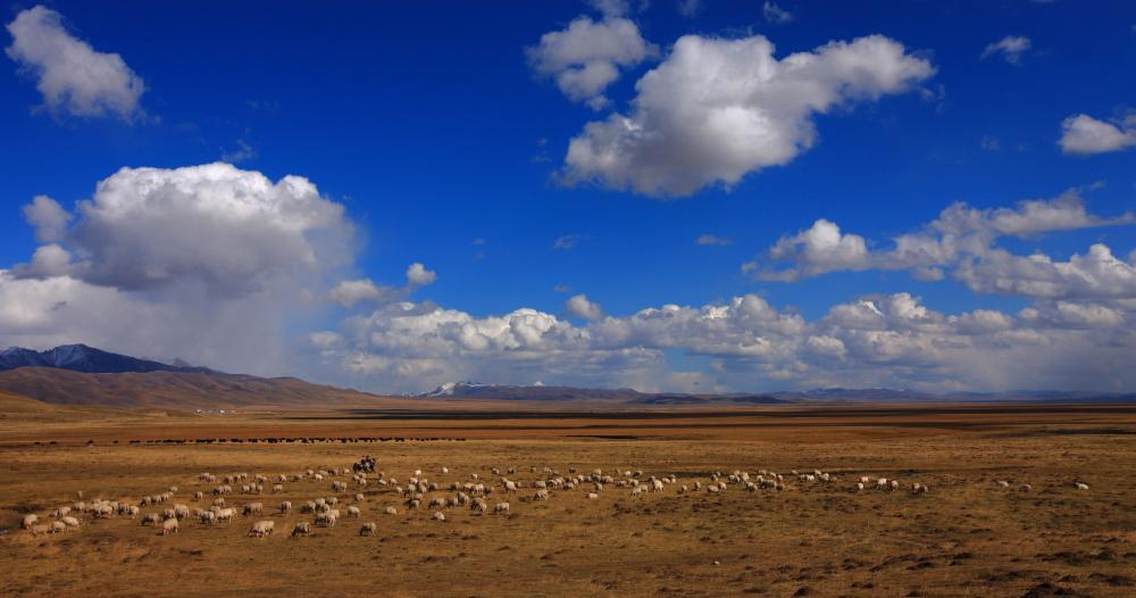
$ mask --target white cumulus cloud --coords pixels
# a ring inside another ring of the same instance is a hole
[[[743,264],[742,270],[761,280],[791,281],[835,271],[886,270],[909,270],[917,279],[931,281],[944,279],[943,268],[950,268],[953,276],[977,292],[1015,294],[1043,298],[1083,297],[1098,298],[1128,296],[1134,292],[1128,284],[1132,266],[1113,255],[1106,245],[1094,245],[1087,256],[1073,256],[1069,262],[1057,262],[1042,254],[1025,257],[1014,255],[996,246],[999,238],[1006,237],[1030,238],[1045,233],[1111,226],[1128,226],[1136,224],[1136,214],[1126,213],[1112,217],[1103,217],[1088,212],[1078,189],[1071,189],[1052,199],[1024,200],[1011,207],[978,209],[961,202],[954,203],[918,231],[896,236],[890,250],[871,250],[863,236],[842,232],[835,223],[822,219],[795,235],[783,237],[759,259]]]
[[[123,168],[98,184],[93,198],[78,203],[76,222],[64,234],[58,229],[62,219],[39,198],[24,210],[43,238],[63,236],[61,244],[77,257],[73,273],[87,282],[129,290],[153,289],[193,281],[215,295],[241,295],[271,287],[278,280],[318,274],[350,260],[351,226],[344,216],[342,205],[324,198],[312,182],[300,176],[287,176],[274,183],[259,172],[241,170],[225,162],[173,169],[155,168]]]
[[[405,274],[409,285],[417,287],[431,285],[436,281],[437,277],[436,272],[429,270],[421,262],[416,262],[408,266]]]
[[[597,320],[603,317],[603,311],[600,305],[592,301],[584,294],[578,294],[569,298],[565,303],[565,307],[569,314],[585,320]]]
[[[1058,142],[1064,154],[1087,155],[1120,151],[1136,146],[1136,117],[1128,117],[1124,121],[1116,123],[1099,120],[1085,114],[1079,114],[1066,118],[1062,123],[1062,134]]]
[[[64,112],[83,117],[101,116],[110,113],[129,121],[141,115],[140,98],[145,90],[144,82],[125,62],[118,54],[95,51],[88,43],[71,35],[64,26],[62,14],[41,5],[21,11],[7,27],[14,41],[6,50],[7,55],[36,79],[36,85],[43,97],[45,105],[54,112]]]
[[[591,182],[655,197],[686,196],[712,184],[735,185],[745,174],[787,163],[816,143],[815,116],[858,101],[874,101],[882,96],[901,93],[933,75],[934,69],[927,60],[910,55],[900,43],[880,35],[829,43],[810,52],[799,52],[777,60],[772,43],[762,35],[730,40],[687,35],[679,39],[664,62],[638,80],[630,115],[615,113],[604,120],[591,122],[570,143],[561,177],[568,184]]]
[[[633,21],[610,12],[601,20],[597,22],[586,16],[581,16],[572,21],[565,30],[544,33],[537,45],[526,50],[530,65],[538,74],[554,78],[561,91],[572,101],[583,102],[596,109],[602,109],[610,102],[603,94],[604,90],[619,77],[620,69],[634,66],[657,54],[658,49],[643,38],[638,27]],[[615,10],[617,6],[603,8],[608,11]],[[625,5],[619,14],[626,11]]]

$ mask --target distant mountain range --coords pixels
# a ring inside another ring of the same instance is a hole
[[[822,388],[808,390],[745,394],[715,393],[645,393],[626,388],[614,389],[598,389],[537,385],[526,386],[500,385],[461,381],[441,385],[432,391],[414,396],[424,398],[554,402],[559,401],[601,401],[637,405],[749,405],[821,402],[897,403],[910,402],[1132,402],[1136,401],[1136,393],[1106,393],[1067,391],[1030,390],[982,393],[974,392],[934,393],[902,389],[876,388]]]
[[[502,401],[528,401],[551,402],[587,401],[631,405],[689,405],[734,404],[739,405],[776,404],[788,402],[773,396],[764,394],[698,394],[676,393],[643,393],[630,388],[602,389],[538,385],[526,386],[486,384],[466,381],[443,384],[432,391],[415,396],[424,398],[475,399]]]
[[[44,351],[16,348],[0,350],[0,390],[48,403],[136,408],[213,409],[223,407],[269,407],[312,408],[383,405],[409,409],[435,407],[449,401],[467,401],[470,408],[477,404],[473,401],[523,403],[546,406],[571,405],[606,408],[689,406],[734,407],[804,403],[1007,402],[1136,402],[1136,393],[1103,393],[1048,391],[1020,391],[989,393],[958,393],[936,394],[902,389],[872,388],[858,389],[836,388],[760,393],[700,393],[642,392],[628,388],[605,389],[538,385],[527,386],[486,384],[466,381],[449,383],[423,394],[395,398],[310,383],[296,378],[267,378],[222,372],[178,362],[170,364],[113,353],[80,344],[71,344]]]
[[[196,368],[180,362],[174,365],[108,352],[82,344],[72,344],[59,346],[49,350],[39,351],[17,347],[0,350],[0,372],[23,367],[34,367],[55,368],[87,373],[113,373],[165,371],[170,372],[209,372],[208,368]]]
[[[314,384],[294,378],[268,378],[220,372],[179,362],[169,364],[117,354],[80,344],[72,344],[41,352],[22,348],[0,350],[0,390],[51,404],[136,408],[213,409],[221,407],[277,407],[314,408],[353,405],[374,406],[382,397],[358,391]]]

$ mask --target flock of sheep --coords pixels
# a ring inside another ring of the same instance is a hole
[[[202,472],[193,483],[202,488],[184,495],[188,504],[174,502],[180,489],[173,485],[163,492],[130,500],[84,499],[81,491],[75,503],[53,509],[43,522],[38,514],[25,515],[21,526],[33,534],[59,533],[80,527],[80,516],[96,519],[116,517],[139,518],[142,525],[155,527],[162,536],[179,532],[183,522],[195,521],[202,526],[228,525],[239,517],[256,517],[247,532],[250,537],[264,538],[276,532],[276,521],[264,518],[265,504],[254,496],[285,493],[285,485],[326,484],[331,493],[296,504],[282,499],[273,510],[282,516],[296,511],[311,518],[294,524],[290,533],[293,537],[310,535],[315,527],[331,528],[345,518],[359,520],[364,515],[360,506],[370,499],[385,495],[398,497],[404,510],[412,511],[427,506],[434,521],[445,522],[447,509],[468,509],[475,514],[510,515],[512,503],[500,499],[514,497],[521,503],[548,501],[557,493],[574,492],[586,493],[587,500],[597,500],[603,492],[626,491],[633,497],[667,491],[668,487],[681,496],[696,493],[719,494],[734,486],[752,492],[787,490],[786,480],[801,487],[816,484],[839,484],[838,476],[824,471],[777,473],[772,471],[712,473],[706,481],[696,480],[680,484],[677,475],[647,476],[636,470],[579,472],[571,467],[565,475],[552,468],[529,467],[530,480],[520,481],[516,469],[489,468],[492,477],[473,472],[460,481],[445,482],[428,479],[422,470],[415,470],[404,482],[375,469],[375,461],[368,456],[350,468],[309,469],[300,473],[274,475],[237,473],[221,476]],[[863,475],[847,488],[852,492],[876,491],[893,492],[901,489],[899,480]],[[360,523],[359,536],[376,536],[379,525],[370,521]],[[913,482],[909,492],[916,497],[930,492],[925,483]],[[398,516],[399,509],[391,504],[381,511],[388,516]],[[235,495],[246,497],[240,506],[229,506]],[[1009,480],[996,480],[995,487],[1011,488]],[[1084,482],[1074,481],[1073,486],[1081,491],[1090,489]],[[449,476],[449,468],[437,468],[439,476]],[[1017,486],[1023,492],[1033,490],[1028,483]]]

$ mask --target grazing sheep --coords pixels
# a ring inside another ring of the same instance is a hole
[[[348,506],[346,510],[347,516],[357,518],[361,516],[361,512],[359,508],[355,506]]]
[[[218,523],[227,523],[232,521],[236,514],[236,510],[233,508],[223,508],[218,510],[216,515],[216,519]]]
[[[486,501],[480,498],[472,499],[471,506],[471,511],[477,513],[484,513],[488,510],[488,506]]]
[[[437,511],[433,513],[432,518],[433,520],[438,521],[444,522],[446,519],[445,514],[440,511]]]
[[[32,525],[29,531],[33,535],[43,535],[47,534],[51,532],[51,526],[44,524]]]
[[[494,508],[494,512],[498,514],[509,513],[510,511],[510,503],[506,502],[502,502],[496,504]]]
[[[893,491],[898,489],[899,487],[899,482],[896,480],[891,480],[889,486],[889,490]]]
[[[1078,482],[1074,482],[1074,487],[1079,490],[1089,490],[1089,486],[1086,484],[1082,482],[1076,481]]]
[[[311,524],[307,522],[300,522],[295,525],[290,536],[294,537],[302,535],[311,535]]]
[[[144,516],[141,521],[141,525],[149,525],[158,524],[162,523],[163,519],[161,515],[157,513],[149,513]]]
[[[360,536],[370,536],[374,535],[377,531],[377,524],[373,522],[367,522],[362,524],[359,533]]]
[[[388,506],[384,509],[384,513],[388,515],[397,515],[397,509],[393,506]]]
[[[244,505],[242,511],[242,515],[247,515],[258,514],[262,513],[263,509],[263,504],[259,502],[255,502],[253,503],[248,503]]]
[[[865,485],[864,482],[858,482],[855,487],[857,492],[861,492],[865,489]]]
[[[598,499],[599,495],[594,492],[590,492],[592,493],[588,493],[587,498],[590,500]]]
[[[357,502],[364,502],[367,500],[366,499],[365,495],[361,493],[357,493],[353,499]]]
[[[210,525],[214,524],[217,520],[217,516],[215,512],[211,511],[202,511],[198,516],[200,523],[204,525]]]
[[[1003,480],[999,480],[995,482],[999,487],[1004,488],[1008,488],[1011,486],[1010,485],[1009,481]]]
[[[50,533],[59,533],[65,531],[67,527],[67,525],[61,521],[53,521],[50,526]]]
[[[178,533],[179,529],[179,524],[177,518],[169,518],[162,521],[161,535],[165,536],[172,533]]]
[[[879,478],[876,482],[876,488],[879,489],[884,490],[888,489],[889,485],[889,480],[886,478]]]
[[[292,509],[292,503],[289,501],[282,501],[279,506],[279,513],[289,513]]]
[[[31,529],[39,520],[38,516],[34,514],[28,514],[23,517],[21,525],[23,529]]]
[[[274,484],[272,488],[274,493],[280,493],[284,491],[284,488],[282,484]]]
[[[320,527],[332,527],[335,525],[337,518],[329,513],[321,513],[316,515],[315,524]]]
[[[254,523],[248,533],[248,537],[264,537],[270,535],[274,532],[275,522],[270,520],[262,520]]]
[[[537,500],[545,501],[549,499],[549,495],[548,490],[544,489],[540,489],[535,493],[534,498]]]
[[[1032,485],[1028,483],[1025,483],[1020,486],[1019,485],[1019,490],[1023,492],[1029,492],[1033,490]]]
[[[79,527],[80,523],[78,519],[72,516],[65,516],[60,519],[66,526],[73,527]]]

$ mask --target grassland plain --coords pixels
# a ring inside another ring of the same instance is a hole
[[[746,411],[566,414],[486,410],[431,413],[350,411],[262,413],[223,417],[23,410],[0,427],[0,595],[318,595],[373,594],[406,596],[595,595],[1051,596],[1055,595],[1131,596],[1136,588],[1136,409],[1131,406],[937,406],[773,408]],[[83,519],[80,529],[39,536],[18,529],[23,514],[47,512],[83,497],[130,500],[178,486],[173,502],[204,508],[213,498],[194,502],[193,492],[213,487],[196,479],[199,473],[291,474],[314,468],[345,468],[365,453],[378,457],[380,470],[403,483],[416,471],[445,488],[450,482],[497,481],[490,468],[513,468],[524,489],[506,496],[499,485],[488,502],[510,501],[511,515],[474,514],[467,508],[445,508],[446,522],[432,520],[433,508],[407,509],[392,487],[374,484],[333,494],[330,479],[287,482],[282,492],[226,496],[229,505],[264,502],[264,517],[243,517],[228,526],[205,526],[186,519],[177,535],[162,536],[135,518]],[[532,482],[550,477],[545,466],[562,474],[642,470],[642,477],[676,475],[664,490],[633,497],[629,488],[610,485],[589,500],[590,483],[534,501]],[[362,509],[362,516],[296,539],[287,535],[295,522],[312,520],[309,514],[272,512],[279,501],[301,502],[335,494]],[[763,469],[784,474],[786,490],[749,492],[734,483],[721,493],[677,492],[680,485],[709,484],[712,474]],[[898,491],[853,490],[860,475],[900,480]],[[276,534],[262,539],[246,537],[250,524],[260,518],[276,520]],[[790,471],[835,473],[835,483],[805,482]],[[322,442],[247,442],[268,438],[336,438]],[[357,534],[363,521],[378,523],[374,538]],[[908,490],[915,481],[930,486],[929,494],[915,496]],[[408,440],[364,443],[337,440],[363,437]],[[367,499],[360,504],[351,497],[362,489]]]

